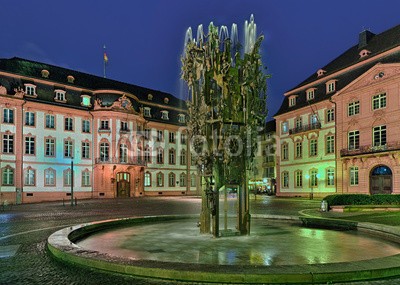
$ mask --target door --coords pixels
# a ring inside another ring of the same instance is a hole
[[[371,195],[376,194],[391,194],[392,192],[392,174],[391,169],[386,166],[378,166],[371,171],[370,182],[370,191]]]
[[[129,173],[121,172],[119,173],[117,173],[117,197],[130,197],[130,175]]]

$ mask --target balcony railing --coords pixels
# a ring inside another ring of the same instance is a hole
[[[295,127],[295,128],[289,130],[289,133],[290,135],[299,133],[306,132],[311,130],[320,129],[321,127],[321,123],[319,122],[310,124],[307,125],[303,125],[299,127]]]
[[[96,164],[125,164],[129,165],[146,166],[144,159],[138,158],[107,158],[109,159],[103,158],[96,158],[95,161]]]
[[[370,154],[389,151],[395,151],[400,150],[400,142],[395,142],[393,143],[388,143],[384,145],[375,146],[371,145],[360,146],[359,148],[355,149],[343,149],[340,151],[341,157],[350,156],[361,155],[366,154]]]

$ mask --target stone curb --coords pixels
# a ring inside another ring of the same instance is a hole
[[[51,254],[56,258],[66,262],[81,266],[119,273],[143,277],[163,279],[188,282],[244,284],[250,283],[257,284],[318,283],[358,281],[400,276],[400,254],[386,257],[360,261],[322,264],[287,265],[279,266],[255,266],[251,265],[237,266],[217,266],[201,264],[186,264],[175,262],[164,262],[145,260],[130,260],[104,254],[94,251],[89,251],[76,245],[73,241],[100,230],[107,228],[140,223],[153,223],[163,221],[192,218],[198,218],[198,214],[183,216],[153,216],[110,220],[91,223],[65,228],[54,233],[48,238],[48,248]],[[331,228],[344,227],[373,233],[400,243],[400,229],[377,224],[352,222],[332,219],[269,215],[255,215],[251,217],[258,219],[270,219],[301,223],[309,226]]]

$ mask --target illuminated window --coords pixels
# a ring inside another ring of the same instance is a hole
[[[164,174],[160,172],[156,174],[158,175],[156,177],[157,183],[157,187],[163,187],[164,185]]]
[[[326,171],[326,185],[329,186],[334,186],[335,184],[335,170],[332,168],[328,168]]]
[[[10,186],[14,185],[14,169],[9,166],[6,166],[6,167],[2,169],[2,185],[5,186]]]
[[[282,134],[284,134],[288,133],[289,129],[288,122],[282,122]]]
[[[81,105],[85,107],[91,107],[91,97],[88,95],[81,95]]]
[[[144,178],[144,186],[146,187],[150,187],[151,185],[151,174],[150,172],[146,172]]]

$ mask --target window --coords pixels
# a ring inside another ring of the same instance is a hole
[[[35,126],[35,113],[31,112],[25,112],[25,125],[28,126]]]
[[[296,172],[295,170],[295,187],[301,188],[303,185],[302,172],[301,170],[297,170]]]
[[[373,96],[372,100],[372,104],[373,110],[384,108],[386,107],[386,93],[381,93],[383,94],[380,94]]]
[[[300,117],[298,118],[296,118],[295,122],[295,126],[297,130],[301,130],[302,126],[302,118]]]
[[[55,116],[50,114],[46,114],[45,119],[45,127],[51,129],[55,129]]]
[[[14,185],[14,169],[9,166],[8,166],[2,169],[2,185],[5,186],[10,186]]]
[[[282,160],[288,160],[289,156],[288,149],[288,144],[284,143],[283,145],[282,143]]]
[[[55,177],[56,177],[55,173],[56,173],[54,169],[48,168],[50,169],[46,169],[44,173],[45,173],[45,183],[44,181],[45,186],[55,186]]]
[[[69,168],[63,172],[63,180],[64,186],[71,186],[72,180],[71,169]]]
[[[384,125],[380,126],[378,126],[373,128],[373,146],[382,146],[386,145],[386,126]]]
[[[327,83],[326,86],[326,92],[329,93],[330,93],[335,91],[336,83],[335,81],[331,81]]]
[[[87,170],[82,171],[82,187],[87,187],[91,186],[91,181],[90,177],[91,179],[90,171],[86,169]]]
[[[87,107],[91,107],[91,97],[88,95],[81,95],[81,106]]]
[[[73,158],[73,142],[70,140],[65,140],[64,143],[64,157],[68,157]]]
[[[183,149],[182,148],[180,155],[181,153],[180,158],[180,165],[186,165],[187,161],[186,151]]]
[[[185,134],[181,134],[181,144],[186,145],[187,137],[187,135]]]
[[[55,139],[53,138],[46,138],[45,141],[45,156],[55,156]]]
[[[85,133],[90,133],[90,120],[88,120],[84,119],[83,121],[82,119],[82,132]]]
[[[34,186],[35,184],[35,170],[31,168],[27,168],[29,169],[25,170],[24,183],[25,186]]]
[[[109,144],[104,142],[100,144],[100,161],[105,162],[109,160]]]
[[[175,187],[175,175],[174,173],[170,173],[168,176],[168,182],[169,182],[168,186],[171,187]]]
[[[144,136],[146,140],[150,140],[151,133],[151,129],[147,128],[144,130]]]
[[[3,153],[14,153],[14,135],[10,134],[4,134],[3,137]]]
[[[119,153],[120,163],[127,163],[128,161],[128,148],[126,144],[120,144],[119,149]],[[139,154],[138,156],[140,157]]]
[[[169,164],[175,164],[175,151],[174,149],[170,149],[169,152]]]
[[[288,122],[282,122],[282,134],[284,134],[288,133],[289,129],[288,124]]]
[[[82,159],[89,159],[90,157],[90,143],[88,142],[82,142],[82,154],[81,152]]]
[[[29,96],[33,96],[35,97],[37,96],[36,91],[36,86],[32,84],[25,84],[25,94]]]
[[[348,134],[348,149],[350,150],[359,149],[359,131],[357,130],[353,131],[350,131]]]
[[[326,172],[326,185],[329,186],[334,186],[335,184],[335,170],[332,168],[328,168]]]
[[[65,118],[65,128],[64,126],[65,131],[73,131],[74,127],[73,129],[73,118]]]
[[[34,155],[35,153],[35,138],[33,137],[25,137],[25,154],[30,155]]]
[[[144,107],[144,117],[151,117],[151,109],[148,107]]]
[[[161,111],[161,119],[165,120],[169,120],[168,113],[168,111]]]
[[[326,152],[327,154],[331,154],[334,153],[334,135],[330,135],[326,137]]]
[[[179,114],[178,117],[178,122],[181,123],[185,123],[185,115],[183,114]]]
[[[123,131],[129,131],[128,126],[128,122],[124,121],[121,121],[120,124],[120,130]]]
[[[144,176],[144,186],[146,187],[150,187],[151,185],[151,174],[148,172],[146,172]]]
[[[144,151],[144,158],[146,163],[151,163],[151,151],[149,147],[146,147]]]
[[[156,177],[157,183],[157,187],[163,187],[164,185],[164,174],[160,172],[156,174],[158,175]]]
[[[296,142],[295,145],[295,158],[301,158],[302,156],[302,142]]]
[[[169,143],[175,143],[175,133],[173,132],[169,132]]]
[[[185,187],[186,185],[186,175],[185,173],[181,173],[179,179],[180,177],[179,182],[181,187]]]
[[[101,120],[100,125],[100,130],[109,130],[109,121],[107,120]]]
[[[318,114],[312,114],[310,117],[311,126],[314,127],[318,125],[318,120],[319,122],[318,118]]]
[[[14,111],[10,109],[4,109],[3,112],[3,123],[7,123],[12,124],[14,123]]]
[[[296,98],[297,97],[293,96],[289,98],[289,107],[295,106],[296,102]]]
[[[334,109],[328,109],[327,112],[327,122],[333,122],[335,120],[334,115],[335,115],[334,113]]]
[[[310,172],[310,187],[317,187],[318,185],[318,171],[316,169],[312,169]]]
[[[314,99],[314,95],[315,97],[314,93],[314,89],[309,89],[311,90],[307,90],[306,94],[307,92],[307,100],[311,100]]]
[[[161,130],[157,130],[157,141],[159,142],[163,141],[163,131]]]
[[[356,102],[352,102],[348,104],[348,116],[352,116],[358,114],[359,114],[360,110],[360,102],[358,101],[354,101]]]
[[[311,139],[310,142],[310,156],[317,156],[318,147],[316,146],[318,146],[317,141],[316,139]]]
[[[282,187],[284,188],[288,188],[289,186],[289,173],[285,171],[286,172],[282,172]]]
[[[196,187],[196,175],[193,173],[192,172],[190,179],[190,183],[191,187]]]
[[[62,90],[55,90],[55,95],[54,99],[55,101],[66,102],[66,91]]]
[[[359,172],[358,167],[350,167],[349,171],[350,173],[350,186],[357,186],[359,182]]]
[[[162,148],[158,148],[157,151],[157,163],[159,164],[163,164],[163,156],[164,150]]]

